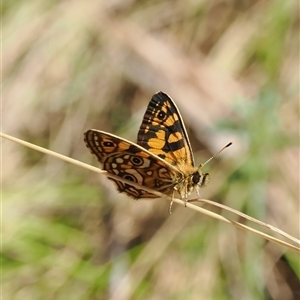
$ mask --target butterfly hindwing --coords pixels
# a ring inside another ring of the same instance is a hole
[[[111,134],[93,129],[85,132],[85,141],[92,154],[94,154],[102,165],[103,169],[110,173],[122,178],[136,183],[166,194],[171,194],[174,188],[174,178],[183,178],[181,172],[169,164],[163,161],[161,158],[157,157],[140,146]],[[141,198],[157,198],[158,196],[141,189],[134,187],[117,180],[109,178],[111,180],[115,182],[119,191],[124,192],[128,195],[136,199]]]
[[[194,166],[194,160],[192,150],[182,118],[174,102],[169,96],[162,92],[157,92],[152,98],[148,106],[138,133],[138,139],[137,144],[148,150],[153,154],[157,155],[171,164],[180,167],[180,165],[187,165]]]

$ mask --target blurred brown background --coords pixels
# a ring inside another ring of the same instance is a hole
[[[3,22],[2,37],[2,131],[8,134],[93,165],[99,166],[84,145],[83,132],[89,128],[101,129],[134,141],[146,107],[153,94],[160,90],[169,94],[178,105],[188,130],[197,164],[204,161],[230,141],[235,144],[204,168],[211,173],[211,183],[202,192],[202,197],[222,203],[279,228],[299,238],[299,9],[297,1],[262,0],[250,1],[50,1],[34,1],[4,1],[2,11]],[[3,299],[277,299],[286,300],[299,298],[299,256],[291,251],[174,204],[172,217],[168,215],[168,201],[160,200],[134,202],[116,191],[113,185],[104,177],[2,139],[2,205],[3,245],[2,249]]]

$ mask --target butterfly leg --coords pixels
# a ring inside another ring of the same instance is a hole
[[[172,214],[172,206],[175,192],[175,190],[174,188],[172,195],[171,201],[169,207],[169,214]]]
[[[185,187],[184,199],[185,203],[185,208],[187,206],[188,198],[187,184]]]
[[[200,190],[198,186],[196,186],[196,193],[198,198],[200,198],[200,194],[199,190]]]

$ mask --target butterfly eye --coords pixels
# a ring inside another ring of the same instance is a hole
[[[201,177],[198,171],[194,173],[192,177],[192,180],[195,185],[199,183]]]
[[[159,111],[161,112],[158,112],[157,117],[158,119],[163,120],[165,119],[166,115],[167,114],[163,111]]]
[[[132,158],[131,161],[134,165],[139,166],[143,164],[143,160],[140,158],[135,156],[135,157]]]

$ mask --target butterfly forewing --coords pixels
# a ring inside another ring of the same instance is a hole
[[[194,166],[194,160],[190,144],[182,118],[174,102],[169,96],[162,92],[159,92],[153,96],[148,106],[138,133],[138,139],[137,143],[154,154],[157,155],[171,164],[176,166],[185,165]]]
[[[183,175],[180,171],[153,154],[139,146],[131,142],[108,133],[96,130],[88,130],[85,134],[85,139],[86,145],[102,165],[102,168],[108,172],[122,178],[147,187],[168,195],[172,194],[175,185],[178,180],[182,179]],[[135,199],[142,198],[157,198],[158,196],[129,185],[117,180],[109,178],[111,180],[115,182],[119,191],[124,192]]]

